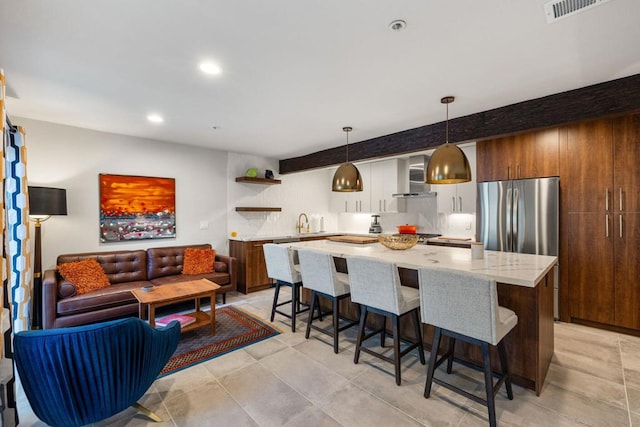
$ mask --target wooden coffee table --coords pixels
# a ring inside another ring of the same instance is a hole
[[[181,328],[181,333],[205,326],[210,325],[211,329],[211,335],[214,335],[216,326],[215,317],[215,291],[220,288],[220,285],[205,279],[195,280],[156,286],[150,291],[146,292],[141,289],[135,289],[131,291],[135,297],[139,302],[139,318],[145,320],[145,305],[148,310],[148,319],[150,327],[155,327],[156,308],[184,301],[195,300],[195,311],[186,315],[195,317],[195,322]],[[210,297],[211,301],[211,307],[210,312],[202,311],[200,305],[200,298]]]

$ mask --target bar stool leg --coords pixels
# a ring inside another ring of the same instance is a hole
[[[511,383],[510,373],[508,367],[508,365],[504,340],[501,340],[498,344],[498,351],[500,359],[501,365],[502,370],[505,377],[505,384],[507,395],[509,400],[513,400],[513,393]]]
[[[298,287],[296,284],[292,284],[292,294],[291,311],[292,327],[291,325],[292,332],[295,332],[296,324],[296,313],[297,315],[299,301],[298,300]]]
[[[423,344],[422,335],[418,310],[417,309],[413,311],[412,316],[414,323],[416,338],[419,345],[418,349],[419,353],[419,358],[422,365],[425,365],[425,360]]]
[[[275,287],[274,298],[272,308],[270,321],[273,322],[277,306],[278,299],[279,297],[280,285],[280,281],[276,279]]]
[[[486,393],[486,398],[488,410],[489,418],[489,423],[491,427],[495,427],[496,425],[495,403],[492,371],[489,350],[489,344],[485,342],[481,343],[484,368],[485,385]]]
[[[317,302],[317,295],[315,291],[312,291],[311,301],[311,305],[309,310],[309,314],[310,313],[308,317],[306,330],[305,334],[305,338],[308,339],[310,335],[311,323],[312,323],[314,310],[316,306]]]
[[[396,383],[398,386],[401,385],[401,377],[400,354],[400,347],[399,328],[398,324],[399,316],[394,314],[392,316],[393,346],[394,348],[394,359],[395,371]]]
[[[333,335],[334,341],[334,353],[338,354],[338,337],[339,331],[338,333],[339,325],[339,303],[338,298],[333,298],[333,323],[334,337]]]
[[[358,332],[356,347],[354,354],[354,363],[356,364],[359,362],[360,350],[364,335],[366,319],[368,311],[366,306],[361,306],[360,321]]]
[[[448,352],[449,356],[447,362],[447,367],[446,372],[449,374],[453,373],[452,372],[452,368],[455,349],[456,338],[448,337],[449,341]]]
[[[425,398],[429,398],[433,379],[436,361],[437,359],[438,351],[441,339],[441,328],[436,327],[435,330],[430,356],[427,372],[427,377],[425,385],[424,396]]]

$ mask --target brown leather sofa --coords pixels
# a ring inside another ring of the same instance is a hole
[[[91,258],[97,260],[105,271],[111,285],[105,288],[75,296],[75,287],[63,279],[55,268],[45,271],[43,279],[43,298],[42,309],[43,329],[81,325],[124,316],[138,315],[138,302],[130,291],[146,285],[170,285],[178,282],[203,278],[213,281],[222,287],[215,294],[222,294],[223,303],[226,303],[226,293],[237,289],[237,263],[235,258],[216,254],[214,265],[214,272],[200,275],[182,275],[183,256],[185,248],[212,248],[209,244],[192,245],[152,248],[145,250],[129,250],[58,255],[56,265]]]

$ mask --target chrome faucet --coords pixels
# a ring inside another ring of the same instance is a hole
[[[302,215],[303,217],[304,215],[307,225],[309,221],[307,216],[306,213],[301,213],[298,218],[297,227],[296,225],[297,231],[297,233],[302,233],[303,226],[301,221]]]

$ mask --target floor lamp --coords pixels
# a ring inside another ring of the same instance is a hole
[[[34,268],[33,292],[32,307],[32,328],[37,329],[42,328],[42,265],[41,256],[42,252],[41,247],[41,224],[53,215],[67,215],[66,193],[65,189],[45,187],[28,186],[29,206],[29,215],[31,220],[35,222]]]

